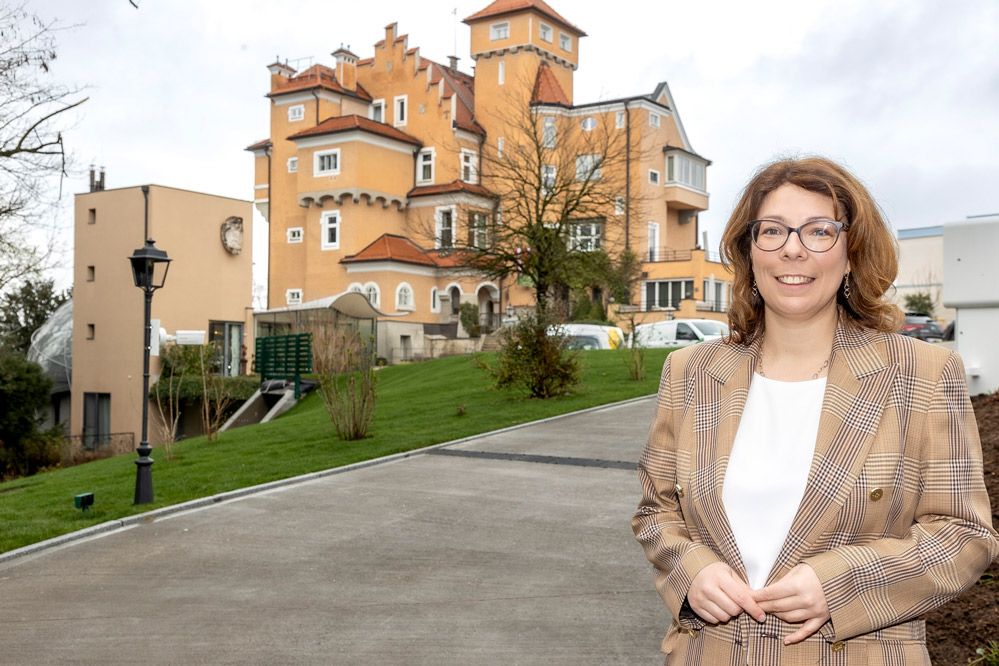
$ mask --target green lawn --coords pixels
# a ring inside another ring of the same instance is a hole
[[[544,401],[527,399],[511,392],[491,389],[488,377],[466,356],[384,368],[378,374],[376,413],[369,438],[353,443],[338,440],[319,397],[313,393],[277,421],[224,433],[214,444],[199,437],[174,444],[169,461],[162,450],[154,451],[153,477],[156,502],[138,507],[132,504],[135,474],[134,455],[126,455],[0,484],[0,553],[116,518],[249,486],[349,464],[522,423],[655,392],[666,350],[646,351],[646,378],[638,383],[629,379],[623,351],[582,352],[582,383],[572,395]],[[85,514],[73,507],[73,496],[84,491],[95,493],[95,506]]]

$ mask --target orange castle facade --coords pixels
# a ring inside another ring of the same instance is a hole
[[[698,244],[698,213],[707,208],[706,161],[690,145],[667,85],[661,82],[651,94],[579,105],[573,101],[574,79],[583,32],[542,0],[499,0],[463,20],[470,28],[474,75],[459,71],[455,57],[446,65],[427,59],[390,23],[370,56],[362,59],[343,47],[333,53],[334,66],[314,65],[300,72],[278,61],[270,65],[270,137],[246,148],[255,155],[255,202],[269,223],[268,308],[295,307],[349,291],[361,292],[387,317],[379,323],[379,347],[399,360],[428,348],[427,336],[459,337],[464,334],[457,322],[460,303],[474,303],[486,331],[498,326],[502,313],[533,306],[533,293],[510,278],[504,282],[469,272],[452,248],[474,243],[503,211],[503,199],[485,187],[491,160],[518,141],[515,104],[527,105],[546,122],[586,130],[598,123],[627,137],[628,156],[617,173],[605,175],[621,183],[620,198],[580,229],[585,242],[613,253],[628,247],[642,258],[641,278],[632,297],[637,321],[660,320],[675,309],[676,316],[724,316],[729,290],[724,267]]]

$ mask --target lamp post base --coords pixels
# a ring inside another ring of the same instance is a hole
[[[138,450],[140,456],[135,462],[137,467],[136,472],[136,480],[134,500],[134,504],[147,504],[154,502],[154,497],[152,475],[152,466],[154,462],[149,456],[151,449],[147,444],[143,443]]]

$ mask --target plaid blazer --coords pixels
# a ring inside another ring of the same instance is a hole
[[[631,525],[655,571],[655,584],[674,620],[662,643],[668,664],[792,666],[810,664],[929,665],[922,616],[974,583],[999,550],[983,479],[981,448],[961,360],[954,352],[912,338],[841,326],[836,331],[816,445],[805,493],[767,584],[779,579],[800,562],[811,565],[821,581],[832,619],[801,644],[784,647],[781,640],[795,628],[771,615],[760,625],[744,613],[721,625],[705,625],[684,602],[693,577],[706,565],[723,560],[746,580],[746,574],[722,501],[726,468],[760,349],[760,341],[748,346],[719,341],[695,345],[670,354],[664,366],[654,420],[638,467],[643,496]]]

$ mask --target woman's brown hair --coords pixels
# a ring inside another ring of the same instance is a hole
[[[837,219],[844,222],[847,255],[851,268],[848,299],[842,286],[836,296],[843,322],[882,331],[897,331],[900,312],[885,296],[897,276],[897,254],[895,240],[880,209],[863,184],[844,168],[828,159],[814,156],[797,159],[782,159],[761,167],[746,187],[726,226],[722,239],[722,249],[725,260],[733,274],[733,295],[729,315],[732,341],[747,345],[764,332],[764,303],[752,290],[754,279],[751,261],[750,223],[755,219],[766,196],[786,182],[832,198]]]

